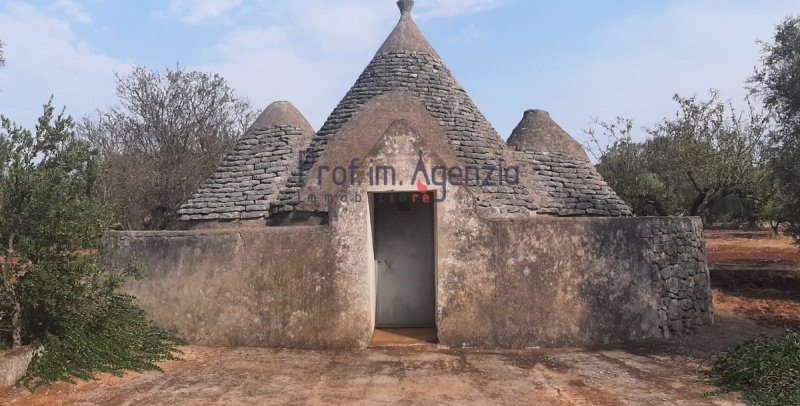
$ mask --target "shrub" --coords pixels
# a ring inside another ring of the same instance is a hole
[[[18,126],[5,117],[0,117],[0,346],[33,345],[37,351],[23,383],[31,388],[57,380],[88,379],[96,372],[121,373],[126,370],[158,369],[154,362],[169,358],[180,342],[177,338],[152,326],[133,298],[117,293],[127,277],[141,275],[141,270],[134,267],[119,270],[106,267],[96,250],[104,234],[115,225],[110,207],[94,198],[92,191],[97,177],[97,153],[75,135],[73,119],[56,113],[49,101],[33,132]]]
[[[744,400],[750,405],[800,405],[800,330],[786,332],[784,337],[749,341],[723,353],[714,360],[714,369],[718,377],[717,384],[725,391],[741,391]]]

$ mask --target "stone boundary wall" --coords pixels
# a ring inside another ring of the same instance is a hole
[[[713,321],[713,309],[710,282],[702,223],[699,218],[693,218],[688,221],[681,219],[659,218],[651,218],[640,232],[640,237],[644,239],[652,250],[648,257],[651,263],[652,273],[657,271],[661,281],[659,292],[661,300],[659,314],[663,324],[661,328],[662,336],[669,338],[672,334],[682,332],[693,327],[709,324]]]
[[[701,223],[697,218],[564,218],[540,216],[522,220],[489,220],[469,225],[472,230],[452,231],[458,237],[445,240],[446,248],[440,248],[438,297],[439,315],[439,337],[442,344],[461,347],[511,348],[596,345],[655,338],[666,338],[694,327],[712,322],[710,286]],[[459,227],[458,218],[453,218],[452,227]]]
[[[712,322],[710,283],[700,219],[688,218],[565,218],[538,216],[527,219],[463,219],[447,215],[438,222],[437,323],[440,344],[457,347],[518,348],[537,346],[595,345],[669,336]],[[107,237],[102,250],[113,265],[124,265],[132,261],[143,264],[150,274],[126,286],[156,324],[193,343],[208,345],[307,348],[363,348],[368,346],[373,329],[370,267],[358,252],[365,241],[338,235],[334,226],[304,226],[270,228],[144,232],[116,232]]]
[[[102,248],[106,258],[112,265],[123,266],[133,261],[144,266],[148,274],[144,279],[128,281],[126,292],[136,296],[139,303],[156,324],[193,343],[207,345],[310,348],[356,348],[366,339],[353,333],[345,322],[352,305],[346,290],[350,283],[335,271],[336,255],[331,242],[331,230],[327,227],[291,227],[279,228],[141,232],[115,232],[107,237]]]

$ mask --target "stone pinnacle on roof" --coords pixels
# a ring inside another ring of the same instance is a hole
[[[439,56],[432,46],[427,40],[418,27],[411,16],[411,11],[414,4],[414,0],[399,0],[397,4],[401,12],[401,17],[397,25],[376,54],[377,55],[392,52],[422,53],[431,55],[438,58]]]
[[[411,15],[411,0],[400,0],[398,5],[402,14],[395,28],[353,85],[330,115],[311,142],[309,150],[285,188],[281,192],[279,208],[277,203],[273,209],[274,213],[293,211],[300,203],[300,191],[303,187],[308,173],[323,155],[327,154],[329,143],[335,143],[340,130],[352,120],[359,110],[376,97],[391,92],[408,93],[415,97],[425,106],[433,120],[439,123],[447,140],[454,149],[458,159],[466,165],[474,166],[489,165],[496,167],[503,165],[510,150],[450,71],[417,26]],[[531,196],[524,184],[511,187],[502,187],[487,185],[470,185],[471,190],[479,194],[478,210],[494,213],[512,213],[529,214],[534,207]]]
[[[414,0],[398,0],[397,4],[401,12],[402,17],[403,16],[410,15],[411,11],[413,8],[414,4]]]
[[[284,126],[294,126],[300,129],[314,132],[313,128],[307,120],[292,103],[285,101],[277,101],[270,104],[257,118],[251,126],[252,130]]]
[[[507,143],[518,150],[549,153],[558,153],[574,159],[589,161],[588,157],[583,147],[553,120],[547,111],[541,110],[527,110],[521,121],[513,131]]]

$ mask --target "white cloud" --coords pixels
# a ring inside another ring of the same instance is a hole
[[[392,6],[377,6],[375,0],[332,0],[262,1],[248,3],[238,0],[171,0],[167,14],[190,24],[226,17],[240,21],[244,15],[253,23],[233,28],[215,44],[208,45],[202,52],[207,62],[194,64],[191,68],[219,72],[259,109],[273,101],[285,99],[294,102],[316,127],[320,125],[357,77],[399,17],[398,10]],[[53,0],[56,2],[39,8],[19,2],[6,3],[0,10],[0,36],[6,44],[7,66],[0,73],[0,111],[23,123],[32,123],[39,111],[37,107],[53,93],[57,105],[68,105],[68,111],[78,116],[91,113],[95,108],[115,102],[113,72],[127,72],[131,64],[95,51],[75,33],[72,24],[91,21],[91,16],[79,7],[77,0]],[[419,0],[419,11],[441,16],[477,10],[486,6],[485,2],[466,2],[457,9],[449,2],[426,3]]]
[[[392,6],[393,0],[310,0],[272,1],[262,0],[246,3],[217,0],[171,0],[171,14],[190,24],[228,15],[257,17],[262,23],[235,28],[221,40],[204,51],[207,62],[193,68],[219,72],[235,86],[240,93],[251,99],[258,109],[275,100],[293,101],[314,126],[319,127],[370,59],[399,17],[398,9]],[[478,12],[496,7],[507,0],[418,0],[414,12],[415,17],[421,19],[444,18],[462,14]],[[464,37],[479,35],[474,27],[461,33]]]
[[[242,5],[243,0],[170,0],[170,12],[180,17],[181,21],[190,24],[200,23],[208,20],[224,16],[232,10]]]
[[[114,101],[114,71],[125,72],[131,66],[123,61],[94,52],[88,44],[79,40],[74,34],[70,21],[52,17],[40,9],[22,3],[8,3],[0,12],[0,37],[5,44],[6,66],[0,72],[0,111],[22,125],[32,127],[41,111],[38,107],[52,95],[57,106],[66,105],[68,113],[82,115],[93,111],[96,107]]]
[[[236,9],[245,8],[252,10],[268,10],[293,9],[302,12],[304,17],[293,22],[318,27],[325,26],[330,33],[349,32],[352,25],[337,25],[335,30],[331,30],[330,26],[338,21],[357,21],[356,26],[369,21],[377,15],[385,15],[388,8],[373,0],[296,0],[281,2],[269,0],[260,0],[246,5],[242,0],[170,0],[169,11],[157,13],[161,15],[170,14],[179,17],[184,23],[193,24],[204,22],[212,19],[224,17]],[[419,0],[414,10],[414,16],[420,19],[445,18],[484,11],[495,8],[507,2],[509,0]],[[376,7],[376,3],[381,5]]]
[[[429,0],[425,1],[418,1],[415,10],[415,15],[421,19],[448,17],[479,12],[495,8],[506,2],[506,0]]]
[[[73,0],[56,0],[51,7],[64,13],[68,17],[74,21],[86,24],[91,23],[92,19],[90,14],[86,12]]]
[[[384,0],[379,3],[374,0],[296,0],[284,2],[263,2],[245,6],[240,11],[244,13],[262,13],[265,24],[237,28],[205,52],[210,62],[197,68],[219,72],[235,86],[240,93],[251,99],[256,107],[263,108],[273,100],[290,100],[301,110],[315,127],[319,127],[372,57],[399,17],[397,8],[389,6],[393,1]],[[461,14],[483,11],[500,5],[504,0],[418,0],[414,12],[416,18],[443,18]],[[459,35],[472,38],[480,34],[473,25]]]

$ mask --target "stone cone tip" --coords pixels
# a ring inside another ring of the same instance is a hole
[[[297,127],[304,130],[309,130],[313,132],[313,128],[307,120],[292,103],[285,101],[276,101],[271,104],[262,112],[251,126],[251,129],[256,129],[269,128],[289,125]]]
[[[413,10],[414,4],[414,0],[398,0],[397,4],[400,10],[402,16],[410,15],[412,8]]]
[[[535,151],[539,152],[558,153],[578,160],[589,161],[588,157],[582,146],[555,122],[547,111],[532,109],[525,112],[523,118],[513,131],[507,143],[519,150]]]

